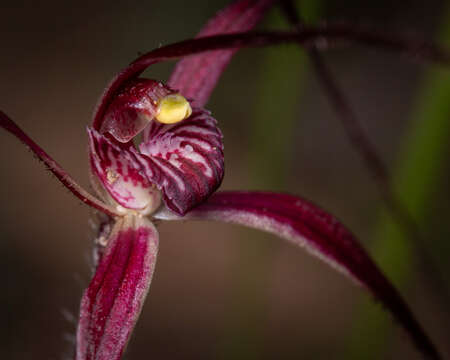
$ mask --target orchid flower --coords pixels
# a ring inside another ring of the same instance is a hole
[[[263,192],[232,191],[216,192],[224,176],[224,148],[217,120],[204,107],[221,74],[239,47],[258,46],[290,41],[303,42],[309,34],[289,33],[243,34],[255,26],[273,3],[269,0],[240,0],[228,6],[208,22],[195,39],[159,48],[140,57],[119,73],[109,85],[98,103],[91,125],[87,129],[89,140],[89,158],[94,195],[83,189],[43,150],[4,113],[0,111],[0,125],[28,146],[48,168],[71,192],[85,203],[105,215],[96,240],[97,252],[96,271],[81,300],[76,346],[76,360],[112,360],[121,358],[139,316],[152,279],[158,251],[158,232],[154,224],[155,220],[211,220],[244,225],[274,234],[315,255],[369,291],[403,327],[419,350],[428,358],[439,359],[438,353],[402,298],[351,233],[334,217],[307,200],[292,195]],[[167,84],[157,80],[139,78],[140,74],[151,64],[181,57]]]

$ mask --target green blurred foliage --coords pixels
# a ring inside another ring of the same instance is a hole
[[[437,192],[446,168],[450,135],[450,70],[431,66],[423,75],[412,114],[409,130],[403,140],[403,147],[397,167],[394,171],[394,186],[398,197],[414,218],[425,237],[426,245],[433,262],[439,264],[437,255],[434,250],[438,248],[440,242],[447,242],[447,238],[433,236],[433,232],[427,230],[430,226],[430,218],[433,214],[434,203],[440,200]],[[393,220],[392,215],[382,208],[376,238],[373,248],[373,253],[380,266],[398,288],[405,290],[412,286],[418,270],[417,266],[421,265],[420,257],[424,256],[411,240],[405,236],[405,231]],[[349,358],[356,359],[380,359],[386,355],[387,344],[393,332],[392,319],[379,307],[374,307],[372,301],[365,301],[360,311],[360,316],[356,321]],[[438,43],[450,46],[450,6],[442,13],[441,28],[436,38]],[[437,266],[438,271],[444,271],[443,267]],[[434,274],[425,274],[425,279],[429,276]]]

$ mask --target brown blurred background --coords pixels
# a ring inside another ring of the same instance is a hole
[[[349,281],[309,255],[271,236],[233,226],[208,223],[162,223],[160,227],[161,247],[154,280],[140,320],[127,352],[126,359],[341,359],[348,358],[361,301],[368,296]],[[193,36],[207,19],[228,1],[30,1],[1,2],[0,107],[84,186],[89,187],[85,129],[100,92],[115,73],[142,52]],[[372,178],[348,142],[306,62],[283,57],[283,50],[293,54],[298,50],[283,46],[276,66],[281,76],[291,80],[273,85],[265,81],[275,52],[263,49],[242,51],[233,61],[220,82],[208,106],[219,121],[225,137],[226,173],[222,189],[264,189],[288,192],[310,198],[340,218],[369,249],[374,245],[381,206]],[[80,296],[90,277],[91,234],[88,225],[91,211],[70,195],[17,140],[0,130],[1,211],[0,268],[2,275],[0,295],[0,359],[70,359]],[[427,65],[416,63],[400,55],[349,47],[329,51],[325,56],[353,104],[366,129],[393,173],[412,119]],[[318,19],[352,21],[434,38],[440,22],[446,19],[445,1],[415,1],[403,2],[379,1],[322,2]],[[421,270],[414,265],[408,285],[397,284],[416,314],[444,354],[450,355],[448,332],[448,306],[431,294]],[[448,280],[449,190],[449,166],[444,162],[430,197],[425,230],[433,257]],[[272,134],[275,147],[290,142],[283,159],[266,158],[270,146],[258,137],[266,128],[258,116],[266,110],[261,91],[268,92],[280,110],[268,125],[279,131]],[[420,358],[400,328],[394,327],[384,345],[383,357]],[[169,75],[173,63],[153,67],[147,75],[162,80]],[[290,119],[289,137],[283,133],[285,110]],[[293,97],[295,106],[287,109],[282,99]],[[299,75],[298,84],[293,89],[288,86]],[[360,358],[370,358],[370,343],[367,354]],[[276,23],[269,20],[261,28]]]

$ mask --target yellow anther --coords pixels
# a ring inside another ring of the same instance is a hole
[[[187,118],[191,115],[192,111],[191,107],[189,103],[182,95],[178,94],[173,94],[162,98],[159,102],[156,118],[156,120],[162,123],[167,124],[171,124],[176,123],[183,120]]]

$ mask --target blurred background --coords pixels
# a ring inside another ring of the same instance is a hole
[[[318,260],[271,235],[222,223],[160,223],[161,247],[153,283],[125,359],[361,359],[420,358],[403,331],[359,287]],[[433,290],[412,245],[390,221],[368,171],[347,140],[343,130],[319,86],[305,54],[293,45],[274,48],[242,50],[232,61],[207,105],[219,121],[225,137],[226,175],[221,189],[275,190],[292,193],[312,200],[341,219],[358,237],[401,292],[444,356],[450,357],[449,308]],[[86,127],[97,99],[112,76],[142,52],[194,36],[204,22],[228,1],[38,1],[2,2],[0,29],[0,107],[84,186],[89,188]],[[71,359],[79,300],[91,276],[90,258],[93,238],[89,223],[91,212],[63,188],[16,139],[0,130],[0,190],[1,206],[0,265],[2,276],[0,295],[0,359]],[[416,218],[425,236],[430,255],[449,285],[449,276],[450,150],[450,70],[418,62],[401,55],[349,46],[327,51],[324,56],[392,174],[399,195]],[[298,3],[309,22],[345,20],[435,40],[450,47],[450,10],[445,1],[352,1],[338,2],[309,0]],[[147,76],[161,80],[168,79],[173,63],[152,67]],[[259,28],[286,28],[277,11],[273,10]]]

